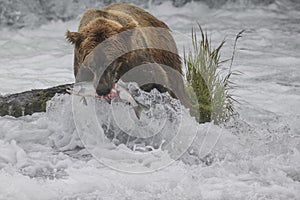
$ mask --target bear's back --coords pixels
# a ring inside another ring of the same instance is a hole
[[[168,26],[163,22],[159,20],[148,12],[138,7],[128,4],[113,4],[102,9],[105,11],[112,14],[113,16],[114,14],[116,15],[120,14],[120,17],[122,17],[126,18],[126,16],[130,16],[133,20],[137,22],[139,27],[156,27],[167,28],[168,30]]]
[[[104,18],[108,20],[110,20],[119,24],[123,26],[127,26],[129,24],[134,24],[138,27],[157,27],[164,28],[168,29],[168,26],[163,22],[159,20],[155,17],[146,11],[142,9],[132,5],[122,3],[124,4],[115,4],[105,7],[100,10],[92,9],[88,10],[83,16],[80,22],[79,29],[79,31],[87,25],[94,20],[98,18]]]

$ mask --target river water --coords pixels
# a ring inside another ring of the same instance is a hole
[[[179,140],[198,134],[191,146],[198,151],[195,156],[186,155],[175,161],[178,152],[185,148],[179,141],[174,148],[165,150],[159,149],[149,154],[141,153],[131,154],[125,145],[114,146],[106,138],[96,142],[94,132],[87,131],[96,129],[102,137],[106,129],[89,123],[88,130],[80,123],[94,120],[80,118],[80,112],[87,114],[93,111],[86,109],[74,113],[74,102],[81,102],[66,95],[56,97],[48,103],[47,112],[19,118],[0,117],[0,199],[162,199],[203,199],[207,200],[228,199],[300,199],[300,48],[300,4],[290,1],[282,2],[276,1],[268,5],[246,5],[235,3],[228,3],[220,8],[209,8],[206,4],[196,3],[189,3],[178,9],[168,2],[148,7],[149,11],[169,25],[173,31],[179,50],[191,48],[191,29],[199,23],[211,39],[212,45],[216,47],[224,38],[226,42],[221,51],[221,59],[227,59],[231,57],[236,34],[244,29],[243,37],[239,39],[232,69],[242,73],[231,78],[236,85],[232,93],[239,102],[234,105],[239,114],[221,127],[208,123],[199,125],[184,112],[181,128],[177,130]],[[75,31],[80,17],[66,22],[54,21],[38,27],[18,29],[3,28],[0,32],[0,94],[4,95],[36,88],[47,88],[55,85],[74,82],[72,65],[73,57],[73,49],[63,38],[66,28]],[[204,133],[210,135],[206,139],[209,147],[214,147],[209,156],[201,157],[199,148],[203,143]],[[104,101],[99,103],[106,109],[98,112],[108,112],[99,120],[108,120],[113,115]],[[166,138],[170,138],[173,126],[167,123]],[[82,149],[85,145],[93,145],[88,150]],[[226,70],[230,63],[225,63],[221,66]],[[89,106],[94,102],[88,100]],[[121,103],[121,107],[128,106]]]

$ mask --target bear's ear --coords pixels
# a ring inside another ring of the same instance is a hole
[[[81,42],[82,38],[82,34],[78,32],[70,32],[68,29],[65,35],[66,37],[66,38],[70,43],[75,44]]]

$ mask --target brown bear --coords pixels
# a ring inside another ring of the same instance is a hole
[[[121,78],[124,81],[133,81],[138,83],[142,90],[149,91],[156,87],[160,92],[164,92],[168,91],[172,96],[180,99],[186,105],[184,90],[184,84],[182,74],[182,65],[181,60],[178,54],[176,45],[174,40],[167,25],[149,13],[142,9],[129,4],[114,4],[98,10],[94,9],[89,10],[83,15],[77,32],[66,31],[66,37],[68,41],[75,45],[74,56],[74,73],[76,78],[76,82],[85,81],[93,81],[96,92],[99,96],[104,96],[109,94],[117,81]],[[134,69],[140,69],[133,73],[128,73]]]

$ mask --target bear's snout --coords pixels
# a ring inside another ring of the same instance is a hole
[[[104,96],[108,95],[111,91],[111,88],[98,88],[97,87],[96,92],[99,96]]]

